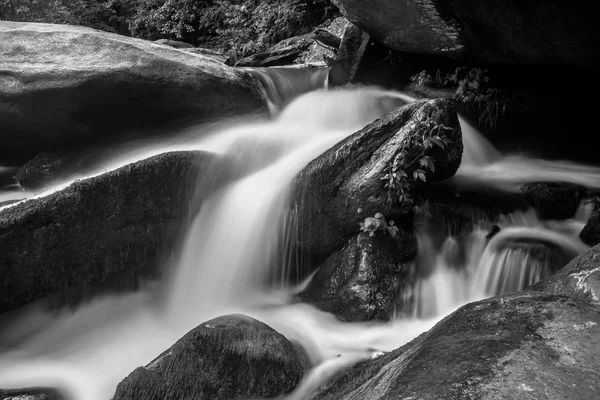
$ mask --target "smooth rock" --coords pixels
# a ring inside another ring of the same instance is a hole
[[[229,116],[258,112],[266,113],[266,103],[255,81],[245,72],[228,67],[211,58],[147,41],[76,26],[0,21],[0,125],[2,129],[0,140],[0,161],[18,160],[23,162],[41,152],[57,149],[80,148],[93,143],[114,143],[130,137],[146,137],[151,134],[170,134],[173,127],[193,122],[214,120]]]
[[[394,50],[412,53],[442,55],[466,62],[475,62],[578,65],[583,66],[600,66],[595,56],[600,50],[600,34],[596,28],[597,20],[592,10],[564,0],[556,2],[541,2],[514,0],[488,1],[462,0],[440,1],[409,0],[400,2],[391,0],[375,0],[367,2],[358,0],[332,0],[345,17],[383,44]]]
[[[189,200],[197,189],[201,198],[195,200],[200,204],[203,190],[207,193],[221,181],[210,173],[220,160],[208,152],[171,152],[152,157],[92,178],[75,182],[63,190],[0,210],[0,313],[11,310],[48,295],[81,287],[90,287],[113,282],[134,287],[141,278],[156,278],[172,252],[185,224],[191,207],[196,207]]]
[[[290,392],[301,380],[305,371],[304,360],[291,342],[266,324],[241,314],[236,314],[219,317],[203,323],[189,332],[168,349],[147,365],[136,369],[118,385],[113,400],[179,400],[183,399],[206,400],[220,400],[277,397]]]

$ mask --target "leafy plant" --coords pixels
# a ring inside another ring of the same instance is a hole
[[[435,161],[430,154],[436,148],[444,150],[452,141],[445,133],[455,130],[442,124],[436,124],[431,120],[418,126],[416,131],[403,143],[383,177],[384,187],[388,190],[387,197],[389,203],[417,207],[414,191],[415,185],[426,182],[428,173],[435,173]]]
[[[493,129],[495,129],[500,116],[504,114],[509,100],[504,93],[495,88],[486,87],[489,83],[490,79],[488,75],[488,70],[477,67],[469,68],[465,66],[460,66],[450,73],[445,73],[438,69],[434,77],[424,70],[412,77],[411,81],[420,86],[425,86],[443,88],[450,88],[454,89],[454,93],[453,98],[466,107],[469,114],[478,116],[479,125]]]
[[[371,237],[374,235],[376,231],[381,231],[385,234],[386,232],[390,234],[391,237],[395,237],[399,231],[393,220],[386,221],[385,217],[380,213],[376,213],[374,217],[367,217],[364,221],[359,223],[361,229],[360,230],[366,233]]]

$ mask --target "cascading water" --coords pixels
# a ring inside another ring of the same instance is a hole
[[[209,135],[166,147],[161,150],[199,149],[228,154],[236,163],[235,168],[247,174],[221,188],[204,201],[186,236],[182,251],[161,291],[150,287],[132,294],[98,298],[74,311],[46,312],[33,305],[0,319],[0,388],[51,386],[60,388],[77,400],[105,400],[111,397],[118,382],[134,369],[149,362],[189,330],[205,320],[231,312],[241,312],[263,321],[289,338],[303,344],[315,367],[296,391],[287,397],[291,400],[302,400],[331,374],[343,367],[380,351],[391,351],[428,329],[445,314],[466,302],[509,290],[518,289],[541,276],[530,269],[523,276],[497,272],[501,264],[510,270],[526,268],[528,253],[514,248],[507,253],[507,243],[524,239],[540,240],[573,255],[586,247],[576,237],[587,216],[583,209],[576,221],[540,221],[533,213],[504,216],[498,221],[474,221],[474,228],[462,238],[448,235],[441,246],[435,243],[426,225],[418,226],[419,256],[412,267],[412,287],[404,296],[402,317],[386,324],[343,323],[307,304],[293,303],[289,300],[297,289],[270,289],[264,285],[275,255],[288,185],[297,172],[308,162],[338,141],[411,98],[403,94],[371,88],[356,88],[343,90],[310,92],[294,100],[271,121],[252,121],[224,129],[216,129]],[[478,178],[482,168],[511,169],[510,160],[502,156],[473,129],[461,120],[465,144],[464,168],[458,169],[457,185]],[[511,187],[522,180],[549,180],[558,177],[596,187],[600,185],[600,169],[572,166],[568,171],[555,164],[556,174],[541,161],[522,158],[521,162],[530,166],[526,176],[501,175],[498,185]],[[495,236],[486,239],[493,222],[502,228]],[[586,179],[575,178],[575,172],[586,172]],[[277,79],[283,79],[284,73],[278,71]],[[512,286],[502,286],[505,280]]]

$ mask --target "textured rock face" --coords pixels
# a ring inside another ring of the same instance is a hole
[[[0,158],[30,158],[40,152],[58,148],[75,147],[91,143],[113,141],[125,134],[147,135],[151,132],[158,132],[175,123],[213,119],[230,115],[266,110],[266,104],[254,82],[245,72],[230,68],[211,58],[163,45],[81,27],[63,25],[5,22],[0,23],[0,125],[2,129],[0,140]]]
[[[237,314],[220,317],[203,323],[188,333],[170,348],[145,367],[138,368],[119,384],[113,400],[179,400],[184,399],[207,400],[276,397],[291,391],[301,380],[305,370],[304,361],[292,344],[283,336],[265,324],[246,316]]]
[[[452,128],[451,134],[452,144],[442,152],[436,149],[430,154],[436,162],[435,172],[427,174],[427,182],[445,179],[453,175],[460,164],[462,153],[461,131],[453,104],[446,100],[431,100],[411,103],[385,115],[336,145],[308,164],[295,179],[291,207],[297,217],[298,245],[303,251],[313,256],[327,256],[344,245],[349,238],[357,233],[360,223],[367,217],[380,213],[398,222],[399,207],[387,201],[388,192],[382,180],[386,170],[400,150],[410,139],[418,127],[431,122]],[[426,131],[425,136],[433,133]],[[414,171],[405,171],[410,175]]]
[[[563,0],[556,2],[544,2],[513,0],[492,1],[458,0],[445,1],[439,0],[411,0],[407,1],[375,0],[367,2],[358,0],[333,0],[344,16],[369,34],[376,40],[395,50],[414,53],[447,55],[456,59],[475,62],[557,64],[589,66],[600,66],[594,56],[600,49],[600,33],[595,29],[596,21],[594,14],[574,3]]]
[[[135,284],[138,276],[154,277],[159,273],[159,268],[168,258],[186,220],[197,179],[203,177],[198,190],[207,189],[212,185],[210,171],[217,161],[212,154],[201,152],[173,152],[156,156],[90,179],[75,182],[65,189],[45,197],[30,200],[0,211],[0,313],[19,307],[29,302],[72,287],[100,284],[118,278],[121,282],[131,278]]]
[[[299,294],[301,299],[337,316],[340,320],[349,321],[387,320],[393,316],[395,298],[402,284],[402,278],[400,274],[400,263],[413,257],[416,252],[416,241],[412,232],[400,232],[394,237],[379,232],[372,236],[361,233],[349,240],[344,248],[332,254],[314,275],[306,290]]]
[[[446,398],[459,399],[546,399],[571,398],[582,399],[595,398],[600,388],[600,247],[596,246],[578,256],[556,274],[544,280],[525,291],[488,299],[466,305],[441,321],[431,330],[404,346],[378,358],[360,363],[342,373],[312,398],[339,400],[416,398],[429,400]]]
[[[523,196],[536,210],[542,219],[557,219],[559,220],[570,218],[574,216],[581,201],[585,195],[585,189],[582,187],[551,182],[539,182],[524,185],[519,189]]]
[[[463,307],[439,323],[430,331],[406,345],[375,360],[359,364],[341,374],[330,386],[317,395],[315,399],[347,400],[415,398],[428,400],[441,399],[522,399],[593,398],[598,391],[600,341],[599,328],[600,324],[599,307],[565,297],[527,292],[472,303]]]

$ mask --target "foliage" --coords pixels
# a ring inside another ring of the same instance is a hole
[[[454,88],[454,99],[465,106],[469,114],[478,115],[478,121],[481,126],[488,127],[492,129],[496,127],[499,117],[505,113],[509,100],[505,94],[496,88],[486,87],[490,80],[488,75],[488,71],[479,67],[468,68],[465,66],[456,67],[452,73],[446,73],[438,69],[434,77],[425,70],[411,77],[411,81],[417,85],[441,88]]]
[[[369,217],[365,218],[364,222],[359,223],[361,229],[359,230],[367,233],[371,238],[375,233],[377,231],[381,231],[385,234],[386,232],[390,234],[391,237],[395,237],[398,233],[399,229],[395,224],[393,220],[386,221],[385,217],[380,213],[376,213],[374,217]]]
[[[43,22],[85,26],[151,40],[163,38],[184,41],[196,46],[200,45],[226,52],[230,52],[237,58],[265,50],[272,45],[284,39],[309,32],[325,21],[336,16],[338,10],[327,0],[0,0],[0,20]]]
[[[128,34],[128,25],[126,19],[134,0],[98,0],[94,1],[86,0],[0,0],[0,20],[39,22],[78,25],[86,26],[111,32]]]
[[[388,166],[387,171],[381,179],[385,182],[384,187],[388,189],[388,202],[415,207],[417,206],[414,191],[415,185],[421,182],[426,183],[427,173],[435,173],[435,162],[431,155],[432,151],[436,148],[444,150],[452,141],[445,133],[454,129],[441,124],[436,124],[431,120],[418,126],[415,132],[404,142],[395,156],[392,163]]]

